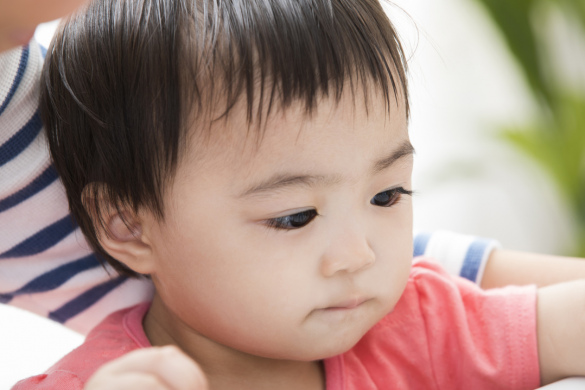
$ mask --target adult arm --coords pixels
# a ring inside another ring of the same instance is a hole
[[[38,85],[42,64],[42,52],[38,44],[33,40],[27,46],[0,53],[0,302],[16,306],[63,323],[70,328],[85,333],[110,313],[150,298],[152,290],[149,280],[132,280],[120,277],[111,268],[103,268],[86,244],[82,235],[70,216],[64,190],[51,164],[44,133],[38,114]]]
[[[585,259],[539,254],[499,249],[497,249],[491,252],[486,264],[484,273],[480,284],[482,288],[490,288],[501,287],[507,285],[520,285],[535,284],[540,287],[562,282],[585,278]]]
[[[423,255],[436,259],[450,274],[461,276],[474,282],[485,289],[501,287],[509,285],[523,285],[534,284],[541,287],[557,283],[585,278],[585,260],[580,258],[547,255],[502,249],[500,244],[495,240],[469,235],[460,234],[447,231],[436,231],[432,233],[420,233],[414,236],[414,256]]]
[[[439,262],[446,271],[450,274],[460,276],[480,285],[482,281],[485,268],[492,253],[497,251],[501,246],[498,241],[470,235],[456,233],[442,230],[431,232],[421,232],[414,235],[414,257],[423,256],[432,258]]]

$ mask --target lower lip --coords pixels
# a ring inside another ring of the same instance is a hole
[[[368,300],[358,303],[359,304],[343,307],[331,307],[322,309],[318,309],[316,312],[332,320],[342,320],[348,317],[348,316],[352,316],[362,308]]]

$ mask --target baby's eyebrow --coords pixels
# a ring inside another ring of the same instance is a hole
[[[389,167],[396,161],[404,157],[409,156],[415,153],[415,150],[409,140],[406,140],[388,156],[379,160],[374,163],[373,173],[377,173]]]
[[[240,193],[237,197],[243,198],[261,194],[271,192],[288,187],[300,186],[313,187],[319,185],[327,186],[341,182],[344,178],[340,175],[315,175],[282,173],[278,173],[265,180],[255,184]],[[387,156],[375,161],[372,167],[372,173],[375,174],[389,167],[402,158],[413,154],[415,151],[410,142],[406,139],[399,147],[394,150]]]
[[[314,187],[318,185],[331,185],[339,182],[343,179],[336,175],[309,175],[280,173],[273,176],[266,180],[256,184],[243,191],[238,197],[242,198],[271,192],[288,187],[301,186],[310,187]]]

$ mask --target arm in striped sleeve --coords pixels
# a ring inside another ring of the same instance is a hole
[[[57,321],[74,330],[85,334],[111,312],[151,298],[152,286],[149,280],[130,279],[118,276],[112,268],[103,268],[86,243],[79,229],[70,216],[64,190],[51,164],[44,133],[38,113],[38,86],[43,58],[41,47],[33,40],[27,46],[0,53],[0,303],[13,305]]]
[[[496,240],[444,231],[436,231],[431,233],[419,233],[415,235],[414,244],[414,256],[426,255],[435,259],[450,273],[469,279],[484,288],[494,288],[512,285],[525,285],[534,284],[540,287],[581,279],[585,279],[585,259],[508,250],[502,249],[500,244]]]
[[[489,258],[493,250],[500,247],[499,242],[495,240],[482,238],[470,235],[460,234],[448,231],[439,230],[431,233],[423,232],[415,234],[414,243],[414,256],[427,256],[436,259],[451,274],[463,277],[481,285],[482,280],[485,268]]]

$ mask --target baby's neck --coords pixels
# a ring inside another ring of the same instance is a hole
[[[144,332],[153,346],[176,345],[195,360],[203,370],[209,383],[211,390],[233,389],[246,390],[278,389],[285,390],[291,389],[325,390],[325,376],[322,362],[310,362],[270,359],[247,354],[220,344],[192,330],[180,332],[178,328],[186,327],[185,323],[180,322],[166,307],[156,293],[152,304],[143,321]]]

